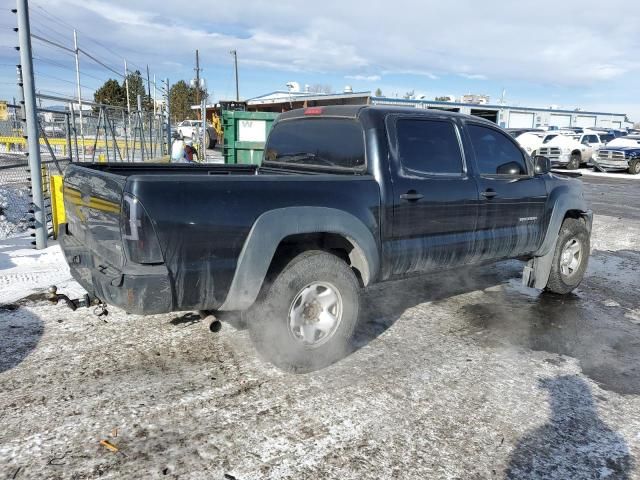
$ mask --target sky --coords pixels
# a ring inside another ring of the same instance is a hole
[[[77,28],[79,46],[118,72],[124,71],[123,59],[127,58],[129,69],[145,70],[147,64],[158,79],[168,77],[171,82],[194,77],[195,50],[199,48],[202,71],[213,99],[235,97],[232,48],[238,51],[240,95],[244,99],[286,88],[286,82],[328,85],[338,93],[348,84],[355,91],[374,91],[379,87],[385,96],[401,96],[410,91],[431,99],[439,95],[487,94],[495,103],[505,91],[505,102],[511,105],[560,108],[623,113],[640,122],[640,2],[611,0],[607,2],[562,0],[512,1],[484,0],[415,1],[395,0],[296,2],[285,0],[192,0],[185,2],[146,0],[30,0],[32,33],[73,48],[72,29]],[[74,55],[33,40],[37,89],[45,93],[69,96],[75,93]],[[15,72],[17,35],[13,30],[16,20],[8,1],[0,19],[0,99],[11,99],[16,95]],[[91,99],[96,88],[117,75],[81,55],[80,62],[83,97]]]

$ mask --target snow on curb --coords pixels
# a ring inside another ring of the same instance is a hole
[[[634,175],[630,174],[623,170],[617,171],[613,171],[603,172],[595,171],[591,168],[579,168],[581,169],[574,171],[585,176],[589,176],[609,178],[618,178],[632,180],[640,180],[640,175]]]

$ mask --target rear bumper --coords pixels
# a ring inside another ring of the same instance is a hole
[[[100,299],[106,304],[118,307],[130,313],[146,315],[171,312],[173,310],[171,281],[168,271],[164,265],[128,265],[121,269],[115,268],[109,265],[67,233],[67,224],[61,224],[59,231],[59,241],[73,277],[91,296]]]

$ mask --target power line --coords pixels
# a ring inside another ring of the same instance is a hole
[[[75,54],[75,51],[58,43],[32,33],[31,37],[36,39],[40,41],[41,42],[51,45],[68,52]]]
[[[75,72],[75,67],[67,65],[61,64],[61,63],[39,57],[34,56],[33,58],[39,62],[41,62],[67,70]],[[82,72],[82,76],[86,76],[94,79],[100,81],[105,81],[103,77],[99,77],[86,72]]]
[[[74,81],[69,80],[60,78],[59,77],[44,73],[35,71],[36,75],[36,76],[40,76],[52,79],[66,83],[74,85],[76,85],[76,82]],[[79,84],[82,85],[80,86],[88,90],[93,91],[95,92],[96,90],[83,84]]]
[[[109,47],[86,32],[75,27],[69,23],[65,21],[59,17],[51,13],[41,6],[36,4],[35,6],[39,9],[53,21],[63,26],[74,29],[83,35],[86,39],[105,50],[118,59],[118,61],[122,60],[122,56],[118,53]],[[140,71],[145,70],[140,66],[133,62],[130,61],[128,62],[137,67]],[[131,52],[140,55],[144,55],[142,53],[129,48],[127,50]]]

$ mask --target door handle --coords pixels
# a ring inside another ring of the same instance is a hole
[[[421,199],[425,196],[413,190],[412,190],[408,192],[400,195],[400,198],[403,200],[412,201],[416,201]]]
[[[481,194],[482,196],[488,199],[490,199],[496,196],[497,194],[494,190],[490,189],[485,190],[487,191],[481,192]]]

